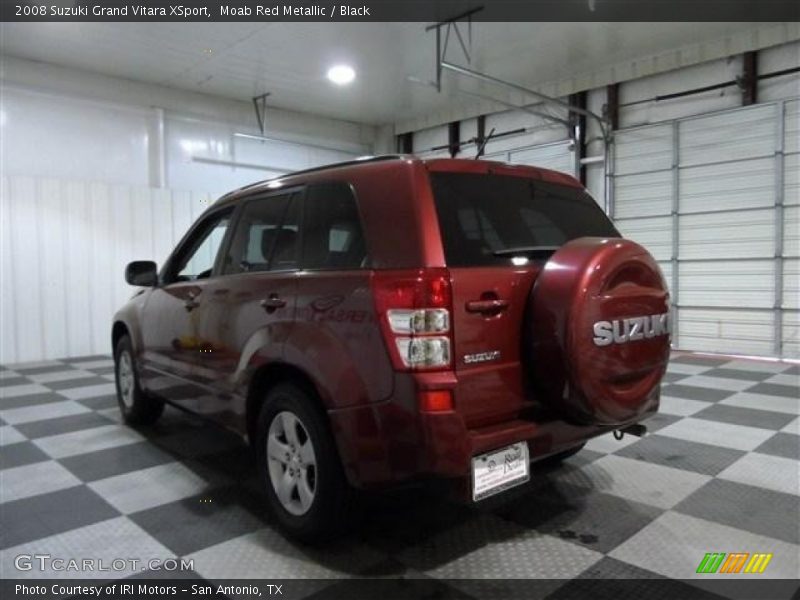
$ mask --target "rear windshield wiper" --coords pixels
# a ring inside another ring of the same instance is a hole
[[[519,246],[517,247],[511,247],[493,251],[493,255],[496,256],[532,255],[550,255],[556,252],[561,246]]]

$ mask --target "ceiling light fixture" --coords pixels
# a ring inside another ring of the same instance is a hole
[[[327,70],[327,78],[336,85],[345,85],[351,83],[355,78],[355,72],[353,68],[347,65],[336,65]]]

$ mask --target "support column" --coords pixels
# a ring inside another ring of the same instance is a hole
[[[479,115],[477,118],[477,138],[476,140],[478,151],[476,154],[476,158],[480,158],[484,154],[485,150],[484,148],[486,136],[486,115]]]
[[[747,106],[757,103],[758,78],[757,57],[757,52],[751,51],[743,54],[743,71],[741,79],[742,95],[742,105]]]
[[[454,121],[449,123],[448,128],[448,150],[452,158],[456,157],[460,150],[460,121]]]
[[[586,172],[586,166],[582,163],[582,159],[586,157],[586,115],[574,112],[570,112],[568,116],[570,135],[573,141],[574,147],[575,176],[579,178],[580,182],[585,186],[587,185]],[[570,105],[577,107],[585,111],[587,103],[587,91],[582,91],[569,96],[568,101]]]
[[[402,154],[409,154],[413,153],[413,132],[407,132],[397,136],[397,151]]]
[[[679,121],[673,121],[672,128],[672,185],[671,220],[672,235],[671,256],[671,266],[672,270],[671,279],[672,323],[672,338],[673,348],[679,348],[678,324],[679,314],[679,245],[680,241],[679,230],[680,188],[680,142],[679,138],[680,126]]]
[[[615,186],[614,188],[615,156],[614,147],[612,142],[614,132],[619,129],[619,83],[606,86],[606,95],[605,116],[608,120],[608,129],[604,147],[605,194],[604,203],[605,211],[613,220],[615,216]]]
[[[784,159],[785,117],[785,100],[777,103],[777,113],[775,164],[775,229],[774,234],[775,238],[774,275],[775,282],[774,321],[774,345],[776,357],[780,358],[783,354],[783,307],[784,231],[784,190],[785,180],[784,167],[785,163]]]
[[[153,117],[148,128],[152,131],[148,141],[148,156],[149,186],[156,188],[164,188],[167,186],[166,177],[166,149],[165,134],[165,111],[161,108],[153,108]]]
[[[609,121],[611,130],[614,131],[619,129],[619,83],[611,84],[606,87],[607,100],[606,105],[606,115]]]

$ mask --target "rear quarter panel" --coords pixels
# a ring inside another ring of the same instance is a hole
[[[349,271],[327,271],[299,274],[295,322],[284,349],[284,360],[304,371],[316,382],[326,408],[332,410],[383,400],[391,395],[393,387],[393,373],[376,318],[374,304],[370,287],[370,270],[353,270]]]

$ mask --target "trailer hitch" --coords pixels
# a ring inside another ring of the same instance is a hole
[[[615,430],[613,433],[615,440],[622,440],[625,434],[629,434],[638,437],[643,437],[647,432],[647,426],[637,423],[636,423],[619,430]]]

